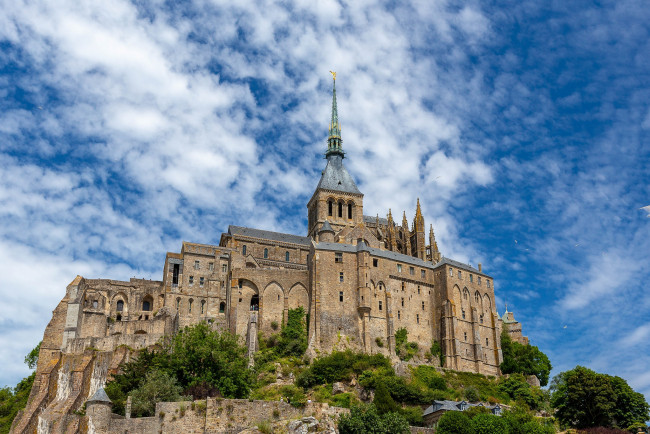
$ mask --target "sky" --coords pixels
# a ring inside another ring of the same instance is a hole
[[[499,313],[507,307],[523,325],[523,333],[550,358],[554,375],[579,365],[623,378],[650,400],[650,207],[650,189],[650,10],[644,0],[588,1],[372,1],[155,1],[0,0],[0,349],[0,385],[14,385],[29,372],[22,359],[40,340],[54,308],[75,276],[118,279],[137,277],[160,280],[166,251],[180,251],[182,241],[217,244],[230,224],[306,235],[307,205],[323,169],[331,104],[331,70],[337,72],[337,94],[346,166],[364,194],[364,214],[413,218],[417,197],[444,256],[482,267],[494,279]]]

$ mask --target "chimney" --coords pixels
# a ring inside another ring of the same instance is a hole
[[[480,263],[478,263],[478,271],[481,272],[482,272],[482,264]]]

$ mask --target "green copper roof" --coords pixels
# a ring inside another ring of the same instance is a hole
[[[342,149],[341,129],[338,118],[336,94],[335,82],[336,74],[332,73],[334,77],[331,120],[329,129],[328,144],[328,148],[326,153],[326,157],[332,154],[339,154],[344,157],[344,153]]]

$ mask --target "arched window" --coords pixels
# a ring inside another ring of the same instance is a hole
[[[475,301],[478,303],[480,300],[480,296],[478,292],[476,292],[475,295]]]
[[[259,296],[256,294],[251,297],[250,307],[250,311],[258,311],[259,309]]]
[[[331,200],[329,200],[328,203],[328,215],[331,216],[333,215],[333,204]]]
[[[204,314],[205,312],[205,306],[206,302],[207,301],[203,300],[201,302],[201,314]]]
[[[247,247],[248,246],[244,245],[242,247],[242,255],[246,255],[247,251]]]
[[[124,302],[123,300],[119,300],[117,301],[116,310],[118,312],[122,312],[124,309]]]
[[[190,299],[189,302],[188,309],[188,313],[191,313],[192,311],[192,309],[193,299]]]
[[[219,306],[219,313],[224,313],[225,311],[226,306],[225,302],[221,302]]]
[[[268,248],[265,248],[264,251],[264,259],[268,259]]]
[[[348,204],[348,219],[352,219],[352,206],[353,208],[352,204]]]
[[[121,314],[117,314],[116,319],[117,321],[121,321],[122,320],[122,316]]]
[[[343,204],[344,203],[340,202],[338,204],[338,217],[341,218],[343,217]]]
[[[149,299],[145,299],[142,304],[142,310],[145,311],[151,311],[151,302]]]
[[[288,262],[289,262],[290,258],[290,252],[288,251],[286,251],[285,256],[285,261]]]

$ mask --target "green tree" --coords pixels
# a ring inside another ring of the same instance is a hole
[[[386,385],[383,381],[380,381],[376,387],[373,402],[378,412],[381,414],[398,411],[399,407],[395,402],[390,393]]]
[[[473,430],[470,418],[464,412],[454,411],[449,411],[442,415],[438,422],[438,425],[436,430],[436,434],[473,434]]]
[[[500,417],[490,414],[477,414],[471,421],[472,430],[474,434],[509,434],[508,423]]]
[[[153,370],[147,374],[141,385],[132,392],[132,414],[135,416],[152,416],[155,412],[155,406],[157,402],[171,402],[191,399],[191,397],[184,397],[181,395],[183,388],[179,385],[177,380],[162,370]]]
[[[504,374],[517,373],[521,373],[527,375],[535,375],[539,380],[541,385],[544,386],[548,384],[549,377],[552,366],[547,356],[535,346],[529,345],[523,345],[517,342],[513,342],[505,328],[501,335],[501,345],[503,357],[503,361],[500,366],[501,370]]]
[[[0,434],[5,434],[9,432],[12,423],[18,412],[24,409],[27,403],[31,391],[35,376],[35,372],[32,372],[29,376],[23,379],[13,388],[7,386],[0,389]],[[37,364],[41,342],[24,358],[25,362],[30,369],[34,369]]]
[[[30,369],[35,369],[37,365],[40,349],[42,342],[38,342],[40,343],[34,348],[28,354],[25,358],[24,361]]]
[[[338,426],[339,432],[343,434],[406,434],[410,432],[408,422],[402,416],[397,413],[393,412],[380,415],[375,406],[371,405],[361,405],[352,407],[350,414],[341,415]]]
[[[650,417],[648,404],[642,394],[634,391],[622,378],[597,373],[585,367],[578,366],[572,370],[561,373],[554,378],[551,387],[551,405],[557,409],[556,416],[563,424],[577,428],[598,427],[596,426],[619,428],[624,429],[636,422],[643,422]]]
[[[305,312],[302,306],[298,308],[289,310],[287,323],[282,329],[276,348],[277,353],[282,356],[292,356],[301,357],[304,353],[308,344],[305,323]]]

